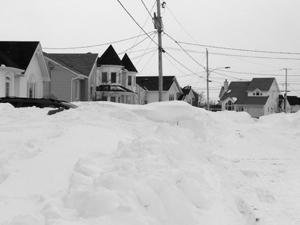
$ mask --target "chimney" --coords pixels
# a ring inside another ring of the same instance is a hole
[[[228,89],[228,83],[227,79],[225,79],[224,84],[224,91],[225,93]]]

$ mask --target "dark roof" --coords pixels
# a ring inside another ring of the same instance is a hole
[[[234,104],[243,105],[265,105],[269,97],[270,96],[261,96],[251,97],[253,96],[249,97],[247,96],[243,98],[238,98]]]
[[[124,87],[121,85],[100,85],[96,87],[96,91],[100,91],[113,92],[128,92],[135,93],[129,89]]]
[[[191,87],[192,86],[186,86],[182,88],[183,95],[182,93],[178,98],[178,100],[184,100],[186,95],[187,95],[191,92],[189,91],[193,91]]]
[[[233,81],[235,82],[231,82],[228,88],[228,89],[223,95],[221,99],[221,101],[224,100],[229,97],[233,98],[234,97],[238,99],[244,99],[247,95],[247,89],[250,84],[250,82],[248,81]]]
[[[97,62],[97,66],[100,67],[102,65],[122,65],[122,63],[118,55],[114,49],[112,45],[110,45],[102,55],[102,56],[98,58]]]
[[[186,86],[182,88],[182,89],[184,95],[188,95],[191,90],[192,90],[191,86]]]
[[[63,53],[44,53],[45,56],[51,59],[75,72],[85,75],[85,76],[89,76],[90,73],[93,67],[98,56],[98,54],[88,53],[75,54]]]
[[[131,72],[138,72],[134,65],[127,54],[126,53],[122,59],[122,63],[125,68],[126,69]]]
[[[287,96],[287,99],[290,105],[300,105],[300,98],[296,96]],[[284,98],[281,94],[279,97],[280,102],[282,102]]]
[[[233,104],[246,105],[265,105],[269,97],[267,96],[248,96],[248,95],[247,91],[254,90],[257,88],[263,91],[269,90],[274,80],[274,78],[253,78],[251,82],[247,81],[239,81],[231,82],[229,86],[227,91],[224,94],[221,99],[221,101],[226,99],[227,98],[236,98],[236,100]]]
[[[26,70],[37,47],[39,43],[38,41],[0,41],[0,65],[4,64],[4,65],[8,67],[12,67],[24,70]]]
[[[268,91],[270,88],[272,84],[275,79],[276,78],[253,78],[247,90],[250,91],[254,91],[252,90],[258,89],[262,91]]]
[[[146,90],[153,91],[158,91],[158,76],[137,76],[136,78],[136,82],[138,85]],[[163,76],[163,91],[165,91],[169,90],[175,79],[175,76]]]

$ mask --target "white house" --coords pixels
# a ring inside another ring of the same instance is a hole
[[[158,76],[138,76],[136,79],[137,86],[138,102],[140,104],[145,104],[153,102],[158,102],[159,95],[158,86]],[[163,76],[163,84],[162,99],[163,101],[167,101],[180,100],[180,98],[183,94],[183,92],[178,83],[175,76]]]
[[[87,101],[94,100],[95,98],[97,68],[96,61],[97,63],[98,54],[88,53],[44,53],[50,75],[51,79],[51,96],[55,98],[60,100],[71,101]]]
[[[50,97],[50,78],[48,70],[44,59],[42,50],[40,42],[18,41],[0,41],[0,97],[20,97],[37,98]]]
[[[191,86],[186,86],[182,88],[182,91],[183,93],[179,100],[185,101],[186,102],[192,105],[196,104],[195,103],[196,97],[195,93],[192,88]]]
[[[286,108],[286,112],[293,113],[298,112],[300,109],[300,98],[296,96],[287,96]],[[281,94],[279,97],[279,101],[280,109],[283,113],[285,110],[285,105],[284,98]]]
[[[279,112],[279,99],[280,91],[277,83],[275,78],[254,78],[250,81],[241,81],[231,82],[229,86],[227,80],[225,80],[224,85],[221,89],[220,94],[220,102],[222,106],[222,110],[246,111],[253,117],[257,118],[261,116],[266,115],[273,113]]]
[[[119,57],[114,48],[110,45],[100,58],[98,58],[97,63],[96,88],[96,100],[104,101],[119,102],[119,103],[136,104],[137,103],[136,84],[136,77],[137,71],[127,54],[125,54],[122,60]]]

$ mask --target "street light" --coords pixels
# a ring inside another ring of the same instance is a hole
[[[206,67],[207,77],[207,110],[210,110],[209,95],[209,82],[213,82],[210,80],[209,81],[209,76],[211,72],[218,70],[224,69],[228,69],[232,68],[230,66],[220,67],[215,68],[211,70],[208,67],[208,62],[207,65],[207,69]]]

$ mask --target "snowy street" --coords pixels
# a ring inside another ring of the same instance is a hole
[[[212,113],[181,102],[157,103],[142,106],[91,102],[89,103],[75,103],[80,106],[51,116],[46,116],[48,109],[26,108],[16,109],[7,104],[0,104],[1,119],[0,124],[0,225],[7,225],[133,225],[196,225],[200,224],[213,225],[300,225],[300,151],[300,113],[292,114],[276,114],[258,119],[253,119],[247,113],[225,112]]]

